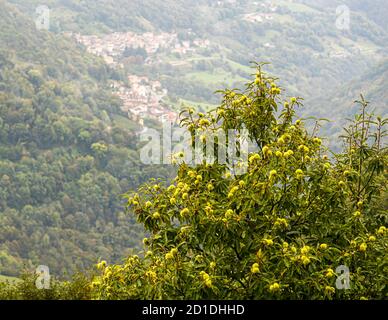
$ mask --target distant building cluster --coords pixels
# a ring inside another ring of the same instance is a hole
[[[205,48],[210,45],[210,41],[200,39],[181,41],[176,33],[160,33],[156,34],[150,32],[138,34],[132,32],[114,33],[101,36],[89,35],[82,35],[78,33],[69,33],[68,36],[75,38],[76,41],[86,46],[88,52],[102,57],[109,64],[116,66],[122,66],[121,60],[126,49],[136,49],[140,48],[144,49],[148,56],[144,63],[149,63],[153,61],[159,49],[164,49],[182,54],[201,48]],[[151,118],[162,121],[168,121],[175,122],[179,116],[172,109],[162,101],[167,95],[167,89],[164,89],[159,81],[153,81],[144,76],[128,75],[128,85],[118,81],[113,81],[111,85],[113,93],[123,101],[122,110],[128,113],[129,118],[143,125],[145,118]]]
[[[103,57],[108,64],[115,64],[125,51],[128,48],[136,49],[141,48],[145,50],[148,56],[156,54],[158,50],[163,49],[182,54],[195,51],[198,48],[207,48],[210,44],[209,40],[200,39],[181,41],[176,33],[168,33],[164,32],[160,33],[156,33],[148,32],[140,34],[129,32],[120,33],[119,31],[115,33],[109,34],[100,37],[95,35],[82,35],[77,33],[72,35],[78,42],[86,46],[88,51],[93,54]]]
[[[178,115],[162,102],[162,99],[167,96],[167,89],[163,89],[161,83],[158,81],[152,81],[146,77],[142,76],[130,75],[128,77],[129,86],[125,86],[123,83],[115,81],[111,84],[113,92],[123,101],[122,110],[128,113],[128,116],[133,120],[143,125],[143,118],[154,118],[162,121],[167,120],[173,122],[177,119]]]
[[[246,14],[243,16],[243,20],[254,23],[260,22],[269,21],[273,20],[273,16],[271,14],[263,13],[248,13],[250,14]]]
[[[266,21],[270,21],[274,19],[273,13],[277,11],[278,10],[278,6],[277,5],[270,2],[264,2],[260,3],[258,2],[254,2],[253,4],[261,7],[264,11],[265,12],[256,12],[250,13],[243,15],[242,19],[253,23],[260,23]]]

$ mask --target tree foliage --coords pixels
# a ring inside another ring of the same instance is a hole
[[[135,193],[128,194],[128,209],[134,211],[138,220],[151,235],[144,239],[145,250],[139,256],[131,254],[122,265],[106,265],[105,260],[97,264],[102,273],[92,281],[95,297],[102,299],[368,299],[381,299],[386,297],[387,251],[387,206],[380,202],[386,194],[386,175],[387,153],[382,144],[383,128],[386,121],[367,113],[367,101],[361,100],[362,111],[345,131],[343,152],[331,155],[315,131],[307,132],[303,119],[295,119],[295,107],[301,104],[301,99],[293,97],[283,104],[280,99],[281,90],[274,79],[264,74],[258,64],[256,78],[248,84],[245,91],[225,90],[221,106],[205,115],[195,116],[191,109],[182,123],[192,131],[209,129],[248,128],[251,141],[257,142],[257,149],[250,153],[248,171],[241,175],[231,175],[228,165],[205,162],[197,166],[190,166],[184,162],[180,164],[177,176],[171,186],[159,182],[146,184]],[[346,266],[350,272],[350,290],[336,289],[337,266]]]

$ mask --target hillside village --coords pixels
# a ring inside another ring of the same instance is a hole
[[[210,41],[197,38],[193,40],[180,40],[177,33],[170,33],[162,32],[157,34],[149,32],[138,34],[131,32],[117,32],[99,37],[95,35],[82,35],[78,33],[67,34],[86,47],[88,52],[102,57],[106,63],[115,67],[124,67],[120,61],[125,51],[129,48],[136,49],[143,48],[147,55],[144,64],[152,64],[159,50],[167,50],[172,53],[176,53],[182,55],[195,52],[198,48],[206,48],[210,46]],[[122,110],[127,113],[131,119],[143,126],[145,117],[157,119],[163,121],[167,120],[173,122],[177,119],[178,115],[168,106],[161,100],[167,96],[167,89],[164,89],[159,81],[155,81],[143,76],[128,75],[128,86],[123,83],[116,81],[111,84],[113,93],[120,97],[123,102]]]
[[[184,40],[180,40],[177,33],[165,33],[167,32],[155,33],[149,32],[138,34],[131,32],[117,32],[99,37],[95,35],[90,35],[72,34],[76,41],[86,46],[88,52],[103,57],[108,64],[117,64],[127,48],[137,49],[140,48],[144,49],[150,58],[160,50],[167,50],[172,53],[176,53],[184,55],[190,52],[194,52],[199,48],[205,48],[210,46],[210,41],[205,39]]]
[[[209,40],[196,37],[190,28],[184,41],[176,32],[160,32],[156,33],[150,32],[141,33],[127,32],[116,32],[99,36],[95,35],[84,35],[77,33],[68,33],[78,42],[85,46],[88,52],[101,57],[111,66],[124,69],[127,59],[139,57],[139,63],[151,66],[162,61],[162,55],[174,53],[182,58],[168,62],[172,67],[180,67],[188,64],[187,59],[182,59],[185,55],[190,57],[190,54],[199,53],[200,49],[212,48],[213,44]],[[130,118],[142,125],[144,117],[150,117],[156,119],[173,119],[178,117],[173,109],[163,102],[168,95],[167,89],[163,88],[160,82],[143,76],[128,75],[128,85],[117,81],[111,84],[113,93],[120,97],[123,102],[122,110],[127,112]],[[252,3],[254,6],[249,8],[245,14],[240,15],[241,20],[256,24],[274,23],[281,11],[283,5],[274,1],[257,1]],[[336,50],[325,54],[332,58],[343,59],[351,55],[345,50]],[[238,5],[236,0],[215,1],[214,6],[226,7]],[[263,48],[273,49],[277,46],[270,40],[262,43]],[[313,56],[321,55],[323,53],[315,52]],[[140,51],[142,56],[137,56]],[[293,0],[287,1],[293,4]]]
[[[170,107],[161,101],[167,96],[167,89],[163,89],[161,83],[158,81],[153,81],[147,78],[134,75],[129,75],[128,77],[129,87],[120,82],[114,81],[111,86],[113,93],[120,97],[123,102],[122,109],[123,111],[128,113],[128,117],[142,125],[144,125],[144,118],[152,118],[157,119],[160,121],[166,121],[175,122],[178,116],[176,112],[172,111]]]

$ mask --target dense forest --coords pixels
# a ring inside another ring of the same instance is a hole
[[[170,169],[146,167],[140,164],[138,153],[137,124],[130,121],[120,109],[120,101],[110,93],[109,83],[110,79],[120,79],[120,73],[107,67],[100,59],[88,54],[65,37],[44,32],[35,32],[33,21],[2,2],[0,6],[0,208],[0,274],[17,275],[25,268],[43,263],[49,265],[54,274],[61,275],[86,268],[99,258],[116,261],[131,249],[139,246],[143,231],[132,218],[123,214],[120,195],[152,177],[167,176]]]

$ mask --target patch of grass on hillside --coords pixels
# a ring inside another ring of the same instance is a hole
[[[291,2],[287,1],[282,1],[278,4],[283,7],[286,7],[295,12],[304,13],[315,13],[319,11],[307,5],[300,3]]]
[[[138,126],[138,124],[126,117],[119,115],[113,115],[113,119],[116,125],[121,128],[123,129],[130,130],[135,130],[139,129]]]
[[[206,71],[200,72],[202,71],[193,72],[186,75],[186,79],[203,82],[203,83],[215,85],[213,84],[224,84],[231,85],[236,82],[246,82],[246,79],[238,75],[234,75],[234,77],[232,74],[221,69],[217,69],[212,73],[210,73]]]
[[[20,281],[20,279],[16,277],[1,275],[0,276],[0,282],[7,282],[5,281],[11,282],[15,282]]]
[[[202,110],[207,111],[214,109],[219,105],[213,104],[203,103],[201,102],[193,101],[182,99],[180,99],[179,101],[179,105],[181,109],[182,105],[187,107],[188,106],[199,108],[202,108]]]

